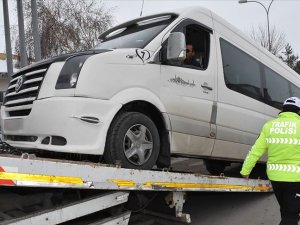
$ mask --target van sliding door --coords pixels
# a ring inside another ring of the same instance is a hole
[[[260,62],[253,57],[258,56],[258,50],[247,42],[231,33],[233,39],[239,44],[233,44],[221,38],[220,41],[219,69],[218,80],[218,91],[217,118],[216,122],[217,126],[217,136],[212,156],[218,158],[223,158],[243,160],[260,133],[262,126],[265,121],[261,69]]]

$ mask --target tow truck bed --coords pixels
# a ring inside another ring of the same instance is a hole
[[[234,178],[221,176],[213,176],[198,174],[167,171],[152,171],[128,169],[96,163],[82,162],[36,158],[32,155],[24,154],[22,156],[8,155],[0,155],[0,186],[5,186],[17,188],[24,188],[28,187],[39,188],[68,189],[95,190],[110,191],[105,201],[101,200],[104,195],[94,196],[90,199],[86,199],[58,208],[57,207],[46,212],[40,212],[29,217],[19,219],[19,224],[26,224],[21,222],[25,222],[32,221],[28,224],[56,224],[77,218],[115,205],[122,204],[128,200],[129,191],[142,191],[171,192],[170,207],[175,207],[176,211],[176,216],[188,223],[191,221],[189,215],[182,212],[183,205],[185,201],[185,196],[184,192],[198,192],[202,191],[211,192],[271,192],[272,188],[270,182],[266,180]],[[127,224],[131,212],[122,212],[117,218],[111,217],[104,223],[96,223],[99,224],[117,224],[110,221],[120,219],[125,222],[120,224]],[[66,216],[69,209],[78,212],[71,216]],[[112,203],[104,206],[98,202],[110,202]],[[17,220],[10,220],[15,224]]]

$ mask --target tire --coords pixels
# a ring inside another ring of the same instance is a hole
[[[158,131],[154,123],[150,118],[143,114],[138,112],[127,112],[118,116],[113,122],[108,132],[104,156],[104,161],[111,164],[120,163],[122,167],[126,168],[137,169],[152,169],[156,162],[159,154],[160,148],[160,139]]]
[[[206,168],[208,172],[212,175],[219,175],[223,173],[224,173],[227,163],[219,160],[210,160],[206,159],[205,162]]]

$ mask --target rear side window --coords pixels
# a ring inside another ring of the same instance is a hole
[[[265,85],[265,93],[266,103],[269,105],[279,109],[282,109],[282,105],[285,100],[289,97],[291,97],[290,88],[290,82],[272,70],[265,66],[264,65],[265,80],[266,84]]]
[[[220,39],[222,55],[223,67],[225,82],[226,86],[230,89],[263,102],[263,97],[261,83],[260,67],[260,63],[255,59],[250,56],[238,48],[224,40]]]
[[[292,96],[300,98],[300,88],[292,84],[291,85]]]

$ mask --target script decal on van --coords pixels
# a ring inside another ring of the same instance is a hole
[[[196,85],[193,79],[192,84],[190,81],[186,81],[180,77],[175,75],[175,77],[168,80],[169,82],[184,86],[193,87],[197,86]]]

